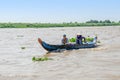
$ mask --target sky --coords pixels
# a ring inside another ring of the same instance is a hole
[[[92,19],[93,20],[104,20],[108,19],[114,21],[119,21],[120,19],[120,0],[0,0],[0,22],[21,22],[42,23],[53,23],[70,22],[84,22]]]

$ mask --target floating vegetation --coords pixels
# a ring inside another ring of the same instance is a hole
[[[97,43],[102,43],[99,41],[97,41]]]
[[[27,48],[25,47],[21,47],[22,50]]]
[[[17,37],[25,37],[22,35],[17,35]]]
[[[42,57],[38,58],[34,57],[33,56],[32,61],[45,61],[52,60],[54,59],[46,57]]]

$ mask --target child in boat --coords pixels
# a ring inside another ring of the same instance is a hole
[[[64,44],[64,45],[68,43],[68,39],[64,33],[63,37],[62,42],[61,40],[62,44]]]
[[[83,38],[85,43],[86,42],[85,37],[84,37],[78,33],[76,39],[76,44],[83,44],[82,40]]]

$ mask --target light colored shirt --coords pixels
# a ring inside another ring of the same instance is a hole
[[[63,39],[65,38],[63,38],[61,42],[63,43],[61,44],[65,44],[68,43],[68,38]]]

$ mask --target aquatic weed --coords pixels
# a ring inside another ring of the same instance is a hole
[[[46,57],[42,57],[38,58],[34,57],[33,56],[32,61],[45,61],[52,60],[54,59]]]

